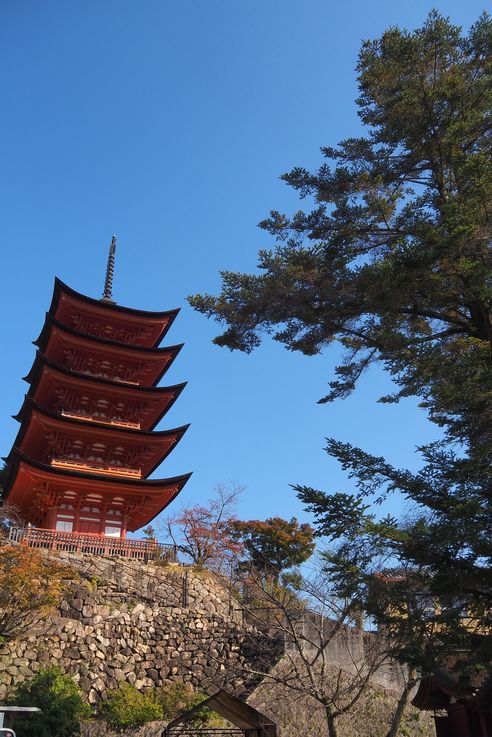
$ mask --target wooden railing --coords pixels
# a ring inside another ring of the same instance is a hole
[[[159,560],[172,562],[176,560],[176,549],[174,545],[165,544],[150,540],[140,540],[116,538],[107,536],[84,533],[62,532],[32,527],[11,527],[9,531],[9,539],[14,542],[21,543],[33,548],[79,553],[87,553],[104,556],[119,556],[143,560]]]
[[[100,475],[120,476],[136,478],[141,478],[142,474],[141,469],[137,469],[115,466],[100,466],[93,464],[70,459],[61,459],[53,458],[51,461],[51,466],[55,467],[64,468],[99,474]]]
[[[97,422],[101,424],[126,428],[137,429],[141,428],[141,422],[134,422],[111,419],[107,419],[106,417],[95,415],[83,414],[62,410],[61,413],[62,416],[88,422]]]

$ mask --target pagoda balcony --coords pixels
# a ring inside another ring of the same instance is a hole
[[[60,414],[65,417],[88,422],[95,422],[112,426],[134,429],[141,429],[141,422],[134,422],[112,419],[96,415],[83,414],[62,410]]]
[[[177,562],[176,545],[160,543],[154,540],[140,540],[128,539],[78,532],[61,532],[33,527],[10,527],[9,532],[9,541],[20,543],[32,548],[73,553],[85,553],[102,556],[118,556],[146,561],[155,560],[170,562]]]
[[[118,466],[102,466],[77,460],[67,459],[59,459],[53,458],[50,463],[51,467],[99,474],[100,475],[107,475],[113,477],[119,477],[139,479],[143,477],[141,469],[130,468]]]
[[[97,378],[116,382],[122,384],[133,386],[140,386],[140,381],[136,380],[131,380],[122,378],[119,376],[114,376],[106,372],[92,371],[85,369],[74,369],[70,365],[69,370],[76,370],[79,374],[84,374],[93,378]]]

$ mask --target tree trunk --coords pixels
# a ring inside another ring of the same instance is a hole
[[[413,688],[419,680],[414,669],[409,669],[408,678],[404,688],[401,694],[388,731],[385,737],[396,737],[401,723],[405,708],[407,706],[410,694]]]
[[[325,713],[328,731],[328,737],[338,737],[338,732],[334,716],[331,711],[329,706],[325,706]]]

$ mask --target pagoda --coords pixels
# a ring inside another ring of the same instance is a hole
[[[8,475],[6,487],[7,498],[28,525],[26,529],[31,541],[49,540],[52,547],[61,542],[98,545],[103,538],[118,542],[124,542],[126,534],[149,524],[179,493],[191,474],[171,478],[153,479],[149,477],[178,443],[188,426],[156,432],[155,427],[177,399],[186,384],[161,387],[157,385],[176,357],[183,345],[158,347],[179,311],[151,312],[119,306],[111,299],[116,239],[112,238],[103,295],[100,301],[78,293],[56,278],[53,296],[41,333],[34,343],[37,349],[33,365],[25,379],[30,386],[16,419],[21,425],[7,459]]]

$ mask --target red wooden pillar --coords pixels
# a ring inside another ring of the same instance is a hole
[[[74,513],[73,528],[73,532],[78,532],[80,529],[80,510],[83,503],[79,495],[74,502]]]

